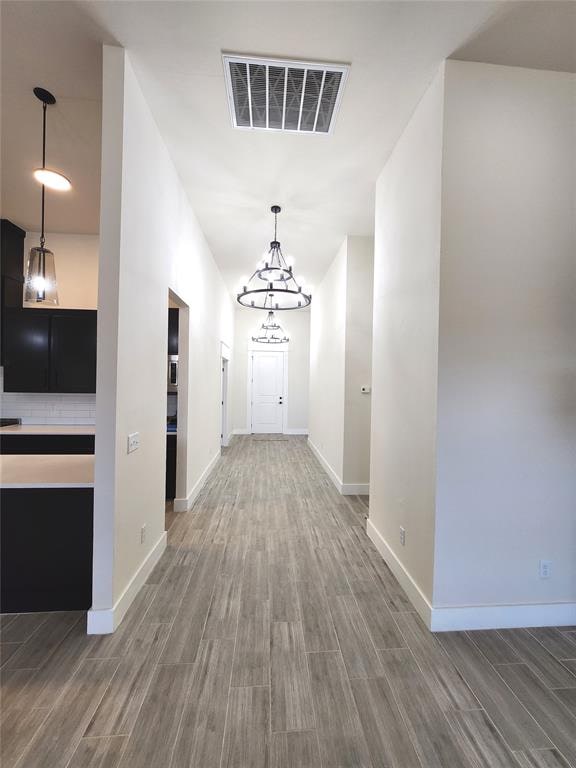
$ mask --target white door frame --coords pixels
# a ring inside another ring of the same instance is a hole
[[[221,370],[222,374],[221,379],[221,446],[226,447],[229,445],[228,423],[228,360],[221,356]]]
[[[221,400],[222,404],[221,413],[221,446],[228,447],[230,440],[230,433],[228,420],[230,384],[229,378],[231,354],[229,346],[224,342],[221,342],[221,356],[220,360],[222,373],[221,380]]]
[[[283,355],[283,388],[282,427],[282,434],[287,434],[288,414],[288,349],[272,349],[262,348],[268,345],[249,346],[248,353],[247,376],[247,433],[252,435],[252,383],[253,355],[262,352],[281,352]]]

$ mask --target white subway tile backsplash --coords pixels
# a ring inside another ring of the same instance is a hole
[[[95,395],[87,394],[10,393],[3,393],[3,370],[0,366],[0,391],[1,405],[0,410],[3,417],[21,418],[23,424],[76,424],[83,425],[95,423]]]

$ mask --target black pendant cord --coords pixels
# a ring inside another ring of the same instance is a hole
[[[44,248],[45,238],[44,232],[45,210],[45,185],[42,183],[41,198],[41,232],[40,243],[42,248]],[[47,105],[44,101],[43,106],[43,122],[42,145],[42,169],[45,169],[46,147],[46,115]]]
[[[45,246],[45,185],[42,183],[41,196],[41,227],[40,244],[41,248],[40,259],[40,263],[42,278],[45,278],[46,270],[45,254],[44,250]],[[42,146],[42,168],[45,169],[46,147],[46,115],[47,105],[44,101],[43,106],[43,123]],[[38,293],[40,294],[44,294],[44,290]]]

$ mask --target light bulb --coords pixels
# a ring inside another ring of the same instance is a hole
[[[35,275],[31,280],[32,289],[39,293],[46,291],[48,285],[48,281],[44,277],[40,275]]]
[[[45,186],[58,191],[67,191],[71,189],[72,185],[68,178],[56,171],[45,168],[39,168],[34,170],[34,176],[37,181]]]

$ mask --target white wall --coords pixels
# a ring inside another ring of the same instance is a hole
[[[404,131],[377,182],[375,234],[372,413],[370,490],[370,523],[389,552],[388,559],[398,559],[420,592],[431,602],[433,585],[436,410],[441,192],[442,127],[443,123],[443,73],[442,69],[425,94]],[[402,548],[399,538],[400,525],[406,529],[406,544]]]
[[[576,76],[568,74],[461,62],[447,62],[446,81],[438,414],[438,477],[434,603],[438,605],[576,602]],[[539,559],[553,560],[552,578],[539,579]]]
[[[290,336],[290,342],[286,345],[278,345],[277,349],[286,349],[288,353],[288,381],[286,397],[288,431],[304,433],[308,431],[309,362],[310,352],[310,313],[307,309],[275,313],[283,329]],[[234,357],[231,378],[231,404],[233,429],[237,432],[245,432],[250,430],[250,414],[248,408],[248,350],[257,348],[268,349],[267,345],[257,345],[250,340],[266,317],[266,312],[244,308],[237,305],[235,313]]]
[[[576,623],[576,479],[574,468],[576,437],[576,232],[575,228],[576,178],[574,139],[576,132],[576,84],[574,75],[449,61],[427,91],[382,173],[377,188],[376,223],[371,490],[369,533],[432,628],[441,629]],[[539,559],[553,560],[552,578],[539,579]],[[399,525],[406,526],[406,547],[398,545]]]
[[[342,493],[367,493],[369,480],[370,423],[370,395],[361,394],[360,387],[371,384],[372,299],[373,287],[373,242],[371,238],[350,236],[345,239],[312,300],[311,325],[310,388],[310,445],[324,465],[335,484]]]
[[[312,298],[310,328],[310,393],[309,442],[331,470],[331,475],[337,484],[342,484],[344,453],[345,347],[346,317],[347,244],[346,239]]]
[[[55,266],[58,290],[59,308],[92,309],[97,309],[98,285],[98,267],[99,235],[92,235],[46,233],[46,247],[53,251],[55,258]],[[38,246],[39,242],[39,233],[27,232],[24,244],[24,269],[26,264],[30,248]],[[41,309],[43,306],[31,301],[24,306]]]
[[[101,235],[99,297],[95,515],[93,608],[89,615],[90,631],[110,630],[122,616],[159,554],[165,541],[164,512],[167,322],[169,288],[192,310],[180,309],[180,357],[185,359],[180,372],[178,445],[185,458],[185,472],[179,473],[177,493],[191,501],[210,466],[219,455],[221,422],[220,389],[221,341],[232,346],[234,317],[229,297],[123,48],[104,47],[103,97]],[[127,455],[127,435],[140,432],[140,449]],[[141,543],[141,526],[146,525],[146,541]]]
[[[369,485],[370,476],[370,441],[371,395],[361,393],[361,386],[371,386],[372,372],[373,275],[374,241],[368,237],[348,237],[347,242],[347,284],[346,307],[344,435],[343,484]]]

